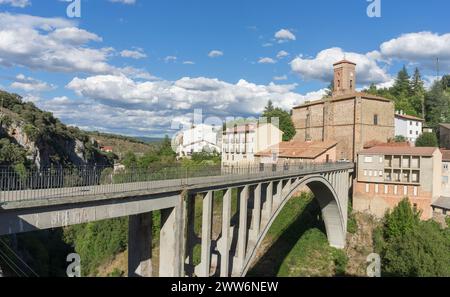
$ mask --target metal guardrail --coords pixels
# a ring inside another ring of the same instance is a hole
[[[276,177],[342,170],[353,168],[353,163],[297,163],[299,164],[275,165],[253,165],[232,167],[210,166],[198,166],[186,168],[178,166],[172,167],[142,169],[138,168],[117,170],[109,167],[90,167],[52,168],[37,170],[29,170],[25,172],[18,172],[9,167],[4,168],[0,167],[0,203],[56,198],[108,194],[167,188],[184,187],[195,185],[208,185],[209,183],[232,182],[248,179],[252,179]]]

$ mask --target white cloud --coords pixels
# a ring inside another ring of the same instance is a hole
[[[16,7],[23,8],[32,4],[31,3],[29,0],[0,0],[0,5],[5,4],[5,5],[9,5],[13,7]]]
[[[275,76],[274,75],[273,80],[277,81],[281,81],[286,80],[288,79],[287,75],[283,75],[281,76]]]
[[[18,89],[28,92],[40,92],[52,90],[56,88],[56,86],[47,83],[30,77],[26,77],[25,75],[21,74],[20,74],[16,76],[15,80],[10,86],[11,88]]]
[[[183,64],[188,65],[193,65],[196,63],[192,61],[183,61]]]
[[[213,50],[208,53],[208,57],[212,58],[219,57],[224,55],[223,51],[217,50]]]
[[[177,59],[177,57],[175,56],[166,56],[164,59],[165,62],[167,63],[171,62],[175,62]]]
[[[450,33],[441,35],[430,32],[420,32],[414,33],[404,34],[397,38],[385,42],[380,46],[381,52],[383,55],[388,57],[414,61],[428,59],[432,59],[438,57],[442,59],[450,59]]]
[[[320,51],[315,58],[306,58],[298,57],[290,62],[292,71],[300,75],[305,79],[314,79],[328,82],[332,80],[333,74],[333,64],[344,58],[356,63],[357,81],[360,84],[380,83],[389,81],[391,78],[387,72],[377,64],[377,61],[372,58],[372,54],[368,55],[350,52],[345,52],[339,48],[331,48]]]
[[[147,56],[143,51],[139,49],[140,50],[124,50],[120,52],[120,54],[122,57],[136,59],[142,59],[147,57]]]
[[[290,31],[286,29],[282,29],[275,33],[275,37],[278,41],[280,43],[290,41],[294,41],[296,40],[296,36]]]
[[[122,73],[125,69],[115,67],[109,64],[108,60],[114,52],[113,48],[109,47],[95,48],[88,46],[88,42],[99,42],[103,40],[95,34],[82,29],[77,28],[75,22],[61,18],[46,18],[20,14],[0,13],[0,64],[7,67],[16,66],[20,66],[27,67],[34,70],[42,70],[55,72],[82,73],[98,74],[111,73],[117,74]]]
[[[258,61],[259,64],[275,64],[276,62],[275,60],[269,57],[262,57],[264,58],[260,58]]]
[[[289,53],[283,50],[279,51],[277,54],[277,58],[280,59],[284,58],[285,57],[289,56]]]
[[[136,0],[109,0],[109,2],[117,3],[128,4],[135,4],[136,2]]]
[[[109,105],[126,107],[130,109],[141,109],[157,111],[169,110],[171,114],[197,108],[205,109],[207,113],[211,113],[235,115],[250,114],[254,115],[260,113],[269,99],[288,110],[294,105],[302,103],[305,97],[294,92],[295,84],[280,85],[272,83],[268,85],[257,85],[240,79],[235,85],[216,79],[201,77],[193,78],[185,77],[175,81],[155,81],[137,82],[124,76],[99,75],[86,78],[75,78],[66,86],[80,96],[96,100]]]

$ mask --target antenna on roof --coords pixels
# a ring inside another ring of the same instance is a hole
[[[439,80],[440,74],[440,70],[439,57],[437,57],[436,60],[436,79]]]

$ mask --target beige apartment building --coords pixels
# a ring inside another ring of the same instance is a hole
[[[372,141],[386,142],[394,137],[394,103],[388,99],[356,91],[356,64],[346,60],[334,64],[334,89],[332,97],[309,102],[293,108],[292,117],[296,130],[296,140],[305,141],[337,141],[337,158],[355,161],[357,157],[357,153],[364,148],[365,144]]]
[[[413,205],[422,212],[421,219],[430,219],[433,214],[432,204],[441,197],[442,175],[442,153],[438,148],[426,147],[410,147],[379,145],[359,152],[357,162],[357,177],[354,185],[353,206],[356,211],[367,212],[379,218],[383,217],[387,210],[396,206],[403,198],[408,197]]]
[[[446,216],[450,215],[450,150],[441,150],[442,154],[442,183],[441,185],[442,193],[440,198],[432,203],[432,207],[435,215],[437,216],[442,215],[446,215]]]
[[[222,167],[225,168],[230,167],[230,168],[257,164],[255,161],[255,153],[265,150],[278,144],[282,141],[283,132],[276,126],[270,123],[266,123],[260,124],[255,122],[253,123],[238,125],[232,128],[229,128],[224,131],[222,137]]]

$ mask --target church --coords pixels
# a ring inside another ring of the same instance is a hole
[[[391,100],[362,92],[356,92],[356,64],[345,59],[334,64],[334,89],[331,97],[313,101],[308,101],[301,105],[293,108],[292,118],[296,131],[295,141],[337,141],[336,154],[337,159],[353,161],[357,160],[357,153],[362,150],[365,146],[375,142],[387,142],[395,137],[394,115],[395,111],[394,104]]]

